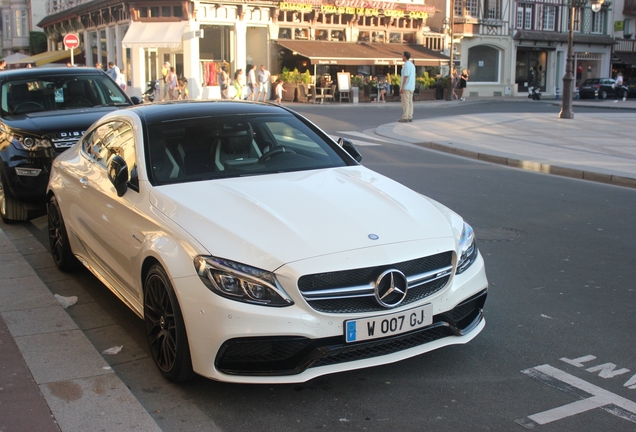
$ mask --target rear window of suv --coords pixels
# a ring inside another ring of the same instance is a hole
[[[1,110],[3,116],[18,115],[36,112],[61,110],[102,106],[126,106],[130,104],[126,96],[118,85],[106,75],[88,75],[64,76],[49,75],[41,77],[8,81],[3,84],[1,90]]]

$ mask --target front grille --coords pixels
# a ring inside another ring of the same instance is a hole
[[[74,145],[79,139],[78,137],[73,137],[75,138],[54,138],[51,140],[53,144],[56,149],[66,149]]]
[[[387,310],[375,300],[374,285],[377,278],[385,271],[391,269],[396,269],[404,273],[408,281],[408,293],[401,306],[415,302],[430,296],[444,288],[448,282],[452,273],[452,251],[442,253],[404,262],[381,266],[308,275],[302,276],[298,282],[300,292],[311,307],[317,311],[331,313],[360,313]]]
[[[448,337],[454,337],[466,334],[473,330],[483,318],[482,311],[487,295],[486,290],[466,300],[450,311],[434,316],[432,325],[407,333],[380,339],[347,344],[342,336],[314,340],[300,337],[270,337],[240,338],[226,341],[219,351],[215,363],[217,369],[226,374],[252,376],[282,376],[299,374],[309,368],[343,363],[391,354]]]

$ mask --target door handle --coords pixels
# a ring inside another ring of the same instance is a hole
[[[82,177],[79,179],[79,183],[85,188],[87,188],[89,184],[89,182],[87,178],[86,177]]]

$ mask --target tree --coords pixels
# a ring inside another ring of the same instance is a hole
[[[47,38],[44,32],[31,31],[29,34],[29,46],[30,54],[33,55],[41,53],[47,51]]]

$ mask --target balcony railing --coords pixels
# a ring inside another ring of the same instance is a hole
[[[617,38],[616,40],[617,44],[615,45],[614,46],[613,51],[618,52],[636,52],[636,40],[632,39],[621,39]]]

